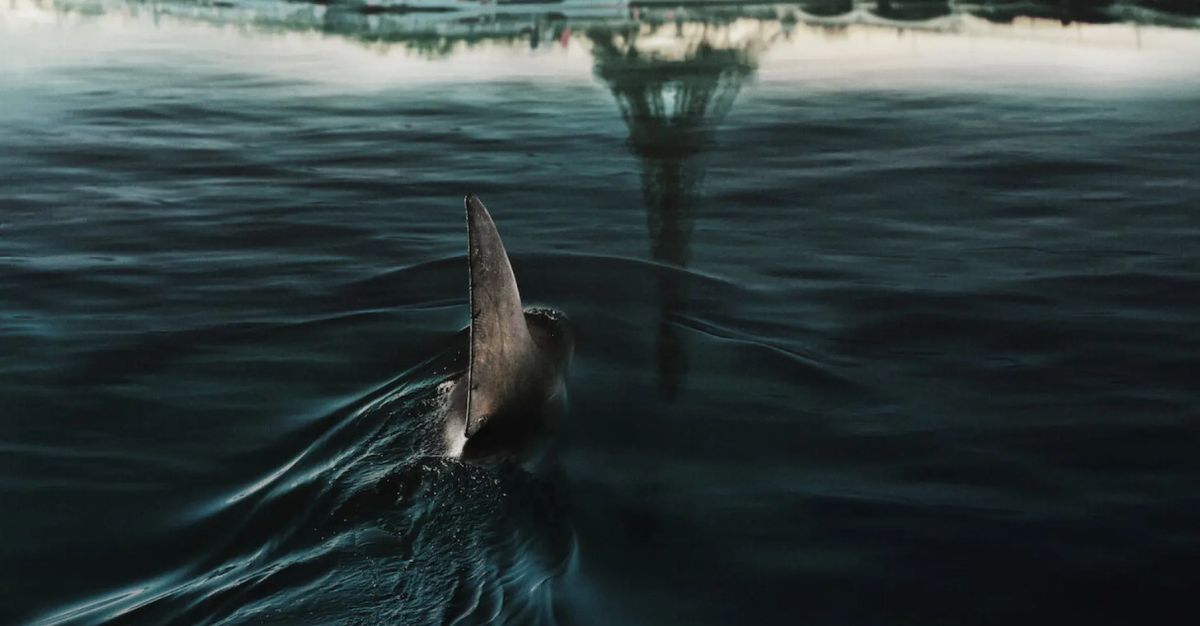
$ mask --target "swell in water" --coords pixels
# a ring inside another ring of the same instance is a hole
[[[463,463],[447,455],[443,408],[452,383],[466,370],[467,330],[433,338],[433,355],[392,379],[314,418],[262,454],[283,460],[171,518],[171,567],[134,582],[75,599],[33,619],[29,624],[261,624],[265,623],[412,624],[564,624],[555,591],[562,575],[575,566],[576,539],[563,478],[552,460],[535,473],[515,464],[481,465]],[[279,338],[305,334],[371,317],[376,304],[417,311],[463,308],[464,301],[432,299],[405,288],[412,285],[452,285],[456,274],[466,274],[466,257],[452,257],[377,274],[345,284],[318,301],[321,308],[352,300],[359,310],[301,322],[219,325],[164,334],[134,346],[96,353],[76,365],[78,379],[96,380],[135,353],[164,365],[179,357],[173,351],[219,351],[221,345],[268,345]],[[589,255],[522,255],[516,263],[522,274],[536,277],[546,267],[575,268],[597,281],[623,283],[645,290],[647,277],[702,288],[711,294],[739,291],[733,284],[698,272],[635,259]],[[780,351],[820,387],[826,367],[806,356]],[[731,340],[726,331],[704,327],[701,332]],[[19,276],[30,283],[45,279],[44,273]],[[174,346],[161,355],[155,346]]]
[[[336,623],[355,624],[400,623],[476,624],[492,622],[554,624],[554,578],[571,564],[573,534],[560,506],[555,477],[531,474],[516,465],[473,466],[439,454],[444,450],[441,409],[448,385],[465,368],[464,349],[456,346],[411,369],[379,389],[318,420],[299,440],[312,439],[286,462],[228,495],[197,506],[188,520],[178,520],[177,542],[197,548],[178,567],[136,584],[93,597],[35,620],[36,624],[165,623],[189,624]],[[466,333],[459,333],[453,344],[465,347]]]
[[[447,454],[443,410],[452,383],[465,372],[468,334],[466,330],[434,339],[435,354],[392,379],[320,415],[264,453],[284,460],[172,518],[171,567],[137,581],[71,601],[34,619],[29,624],[283,624],[306,623],[371,624],[565,624],[555,591],[563,574],[575,567],[576,539],[566,487],[554,460],[535,473],[513,463],[482,465],[464,463]],[[382,273],[343,285],[322,303],[357,302],[360,312],[285,324],[230,325],[183,331],[154,339],[155,343],[180,347],[270,343],[276,337],[293,335],[371,315],[375,299],[411,310],[446,310],[466,303],[401,297],[407,285],[453,283],[453,275],[466,272],[466,258],[454,257]],[[695,271],[630,258],[560,254],[522,255],[516,263],[522,274],[537,277],[546,267],[575,268],[599,282],[626,283],[640,292],[649,288],[648,277],[717,294],[751,296],[729,282]],[[820,356],[774,346],[770,339],[752,337],[680,317],[671,325],[777,353],[813,391],[834,392],[851,384],[832,375]],[[153,356],[154,344],[146,344],[93,355],[77,367],[93,380],[131,352]],[[644,295],[625,294],[620,299],[641,299]],[[156,357],[168,363],[173,354]],[[575,287],[589,290],[586,280]]]

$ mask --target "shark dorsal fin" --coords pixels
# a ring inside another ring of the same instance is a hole
[[[532,362],[536,348],[527,326],[517,284],[508,257],[493,220],[482,202],[473,195],[468,195],[465,200],[469,239],[470,306],[471,310],[470,341],[470,361],[467,375],[466,436],[471,437],[494,415],[504,410],[506,403],[517,396],[528,364]]]

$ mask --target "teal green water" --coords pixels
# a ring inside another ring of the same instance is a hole
[[[1200,38],[1192,3],[810,4],[670,7],[576,2],[502,7],[428,2],[400,8],[292,3],[9,2],[0,8],[0,601],[0,624],[706,624],[1189,623],[1200,526],[1196,356],[1200,351]],[[485,199],[506,241],[526,302],[565,310],[577,334],[567,417],[540,472],[435,459],[443,385],[463,370],[468,315],[463,194]]]

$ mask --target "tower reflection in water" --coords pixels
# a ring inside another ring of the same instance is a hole
[[[658,264],[659,317],[657,325],[657,364],[659,391],[669,400],[678,396],[687,373],[687,356],[675,320],[686,314],[688,299],[687,273],[679,270],[689,265],[692,236],[706,168],[705,155],[712,149],[715,133],[745,83],[754,76],[758,57],[783,31],[778,23],[755,22],[724,23],[686,22],[633,24],[622,27],[596,26],[587,31],[594,59],[594,75],[610,88],[629,131],[628,148],[640,160],[642,189],[652,260]]]

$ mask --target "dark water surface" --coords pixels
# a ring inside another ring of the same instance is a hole
[[[1200,520],[1200,33],[1187,3],[1018,6],[1008,14],[935,5],[829,5],[675,10],[571,2],[517,14],[393,13],[302,4],[5,3],[0,28],[0,623],[77,624],[1067,624],[1194,623]],[[571,414],[553,443],[557,465],[538,473],[433,459],[440,388],[465,365],[466,261],[461,196],[471,190],[485,198],[507,242],[526,301],[567,311],[579,337],[570,377]]]

